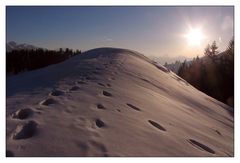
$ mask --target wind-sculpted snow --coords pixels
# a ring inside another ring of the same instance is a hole
[[[7,117],[6,139],[7,145],[6,156],[133,156],[234,156],[234,139],[233,132],[234,124],[232,111],[233,109],[197,90],[184,80],[162,66],[155,63],[140,53],[124,49],[108,48],[98,48],[83,53],[64,62],[41,69],[13,76],[7,78]]]

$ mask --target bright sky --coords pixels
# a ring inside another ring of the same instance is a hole
[[[18,43],[26,43],[35,45],[41,47],[52,49],[56,49],[62,47],[67,47],[75,49],[87,50],[98,47],[117,47],[130,49],[138,51],[150,56],[181,56],[194,57],[202,54],[206,45],[216,39],[220,51],[224,50],[233,35],[233,27],[234,7],[162,7],[158,7],[6,7],[7,15],[6,19],[7,23],[7,41],[15,41]]]

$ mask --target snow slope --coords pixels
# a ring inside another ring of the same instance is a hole
[[[144,56],[134,51],[110,48],[98,48],[86,52],[81,55],[76,56],[64,62],[41,69],[13,76],[7,78],[7,146],[7,156],[230,156],[234,156],[233,121],[233,116],[231,108],[199,91],[167,69],[162,66],[157,66]]]

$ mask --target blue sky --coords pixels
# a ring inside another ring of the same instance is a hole
[[[233,7],[162,7],[164,6],[154,7],[45,7],[18,7],[8,6],[6,12],[7,41],[15,41],[19,43],[26,43],[35,45],[41,47],[52,49],[56,49],[62,47],[67,47],[75,49],[87,50],[98,47],[117,47],[126,48],[139,51],[147,55],[164,56],[184,56],[193,57],[197,55],[201,55],[205,46],[214,40],[216,40],[220,50],[225,49],[229,41],[233,35]],[[205,37],[198,46],[189,46],[187,40],[184,35],[189,32],[189,27],[194,28],[200,28]]]

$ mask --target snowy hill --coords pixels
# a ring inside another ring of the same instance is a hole
[[[13,50],[35,50],[40,48],[41,50],[42,48],[34,46],[35,45],[30,45],[25,43],[21,44],[17,44],[17,43],[13,41],[9,41],[11,42],[8,42],[6,46],[7,48],[7,52],[11,52]]]
[[[199,91],[167,69],[162,66],[154,64],[151,60],[136,52],[124,49],[104,48],[99,48],[85,52],[62,63],[14,76],[7,77],[7,156],[14,156],[230,156],[234,155],[233,123],[232,108],[210,97]]]

